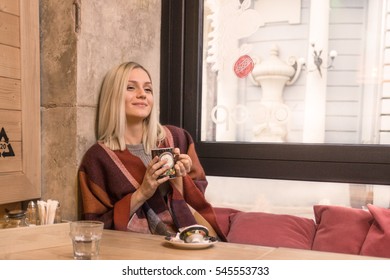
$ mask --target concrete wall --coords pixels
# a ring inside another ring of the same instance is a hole
[[[95,141],[95,118],[99,89],[104,75],[111,67],[124,61],[133,60],[139,62],[149,69],[152,75],[155,91],[159,89],[161,3],[157,0],[122,0],[112,1],[96,0],[92,1],[82,0],[40,0],[41,72],[42,164],[42,200],[55,199],[60,201],[64,219],[73,220],[78,218],[77,168],[84,153]]]

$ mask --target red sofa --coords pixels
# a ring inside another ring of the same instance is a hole
[[[315,220],[298,216],[257,212],[244,212],[229,208],[215,208],[218,221],[229,242],[276,247],[283,247],[305,249],[380,257],[390,258],[390,209],[382,208],[369,204],[367,210],[339,206],[321,205],[313,206]]]

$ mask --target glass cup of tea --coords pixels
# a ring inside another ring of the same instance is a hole
[[[75,221],[70,223],[70,236],[72,240],[73,246],[73,253],[74,259],[81,260],[89,260],[98,259],[99,255],[100,243],[102,236],[104,225],[104,223],[99,221],[90,221],[87,220],[83,221]]]

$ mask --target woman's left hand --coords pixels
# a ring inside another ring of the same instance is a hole
[[[179,148],[174,148],[173,152],[176,160],[175,166],[176,176],[179,177],[183,177],[187,175],[191,170],[192,166],[192,161],[189,155],[185,154],[181,154]]]

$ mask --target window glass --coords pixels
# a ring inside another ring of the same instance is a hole
[[[201,141],[226,141],[249,142],[381,144],[390,144],[390,108],[389,81],[390,71],[386,65],[390,59],[390,53],[386,47],[390,45],[387,31],[385,1],[374,0],[340,1],[306,0],[277,0],[273,1],[251,0],[228,0],[222,1],[204,0],[202,102]]]
[[[386,208],[390,208],[390,186],[382,185],[339,183],[324,182],[292,181],[248,178],[220,177],[208,176],[208,181],[210,186],[207,190],[206,195],[211,204],[217,207],[226,207],[251,212],[260,211],[281,214],[290,214],[314,218],[313,213],[313,205],[336,205],[350,207],[360,209],[365,209],[369,203],[381,207]],[[237,192],[237,186],[241,186],[240,196],[232,195]]]

